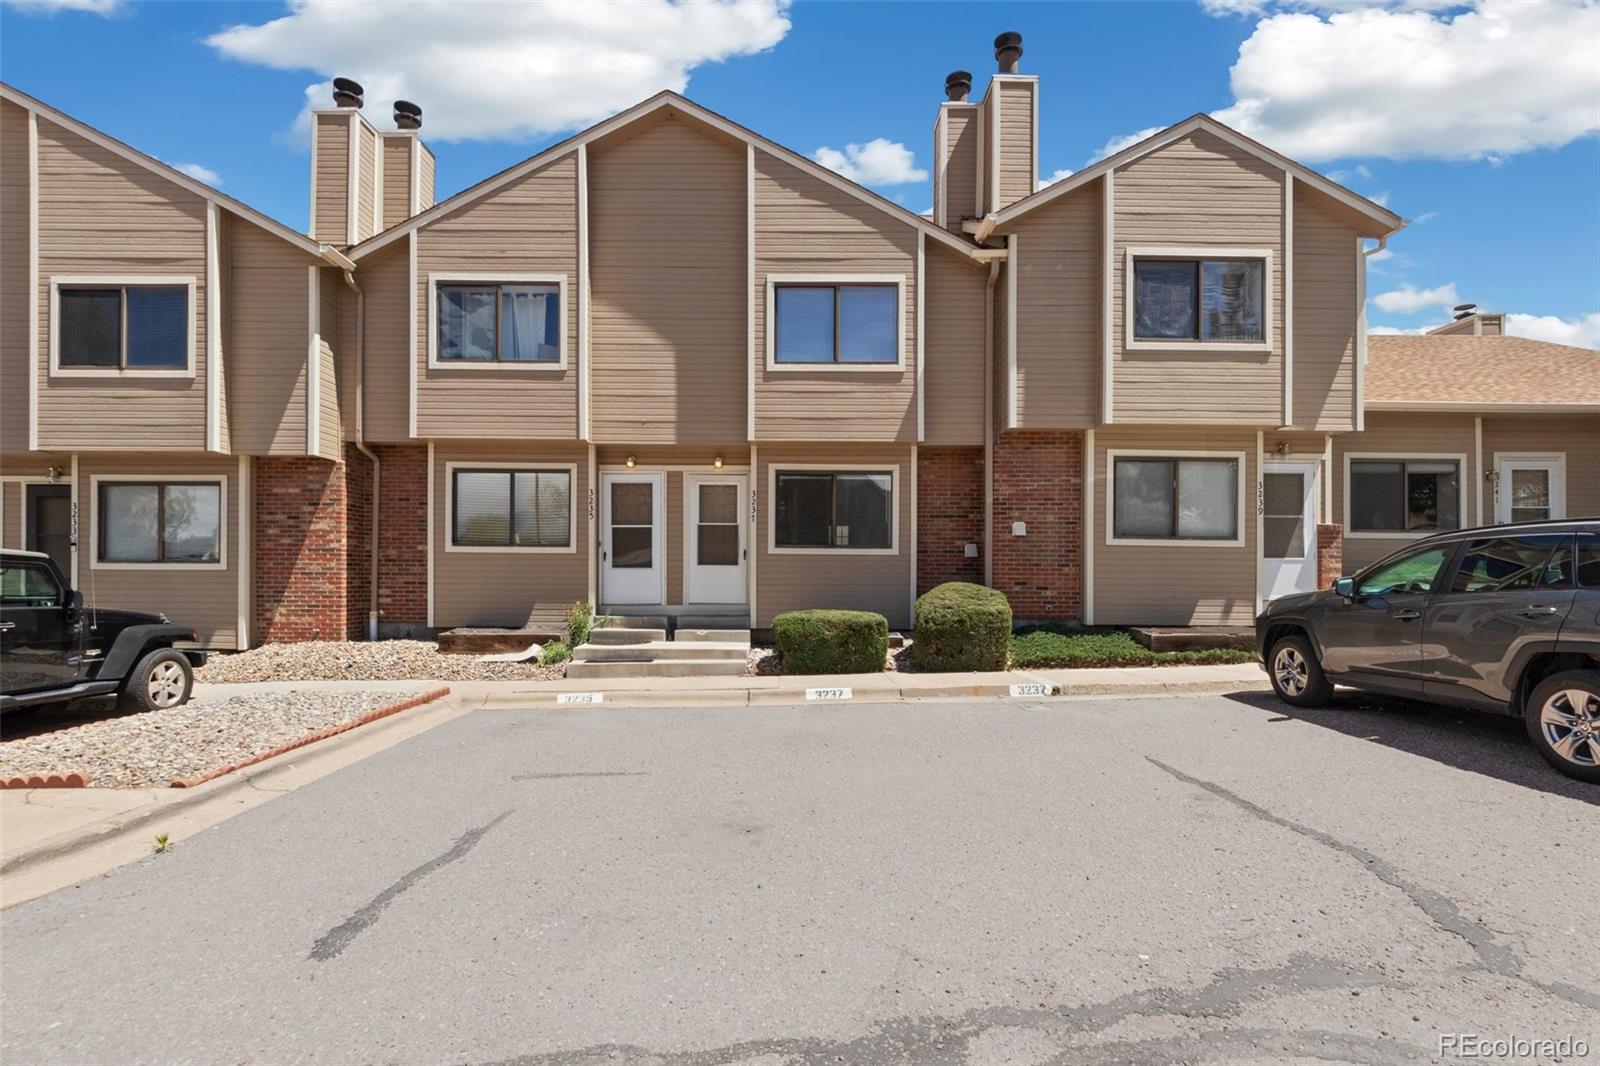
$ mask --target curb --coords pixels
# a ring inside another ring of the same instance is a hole
[[[345,732],[379,719],[434,701],[448,695],[451,690],[447,687],[441,687],[403,701],[374,710],[347,722],[320,730],[262,753],[251,756],[244,760],[191,777],[170,780],[170,788],[192,788],[210,780]]]

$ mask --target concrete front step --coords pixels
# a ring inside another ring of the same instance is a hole
[[[695,629],[686,629],[681,626],[674,631],[673,642],[692,643],[712,642],[717,643],[742,643],[748,647],[751,637],[750,630],[742,628],[732,629],[713,628]]]
[[[690,660],[739,659],[742,663],[748,655],[749,642],[690,642],[681,644],[667,641],[652,641],[638,644],[604,644],[588,643],[573,650],[573,661],[579,662],[607,661],[611,662],[669,660]]]
[[[662,628],[632,628],[620,627],[595,627],[590,631],[589,642],[595,644],[618,645],[631,645],[666,641],[666,631]]]
[[[567,680],[661,677],[704,677],[717,676],[728,677],[745,675],[748,663],[743,655],[735,658],[696,659],[666,658],[649,661],[573,661],[568,664],[566,674]]]
[[[668,625],[668,617],[663,615],[626,615],[611,614],[596,617],[594,629],[666,629]]]

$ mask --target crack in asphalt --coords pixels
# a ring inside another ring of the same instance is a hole
[[[1222,969],[1210,983],[1191,990],[1159,988],[1125,994],[1097,1004],[1049,1008],[985,1007],[950,1016],[900,1016],[873,1021],[862,1035],[847,1040],[805,1036],[748,1040],[710,1049],[667,1052],[617,1042],[564,1051],[533,1053],[476,1066],[710,1066],[771,1056],[788,1066],[860,1063],[966,1064],[973,1041],[993,1030],[1020,1031],[1063,1046],[1069,1037],[1099,1033],[1131,1018],[1227,1019],[1251,1003],[1282,996],[1349,987],[1399,988],[1376,970],[1357,968],[1319,956],[1297,955],[1281,966],[1254,970],[1239,968]],[[1192,1057],[1202,1041],[1210,1048],[1279,1055],[1285,1047],[1303,1056],[1374,1064],[1425,1058],[1427,1053],[1392,1039],[1367,1038],[1352,1034],[1295,1033],[1261,1029],[1225,1029],[1141,1043],[1106,1044],[1105,1063],[1168,1062]],[[1065,1045],[1046,1062],[1102,1061],[1098,1045]]]
[[[448,850],[407,873],[338,926],[330,930],[317,940],[308,956],[311,961],[326,961],[337,956],[358,936],[373,924],[388,905],[418,882],[435,871],[462,858],[493,828],[514,811],[508,809],[487,823],[463,833]]]
[[[649,771],[576,771],[572,772],[538,772],[512,775],[511,780],[516,781],[578,778],[599,778],[622,777],[651,776]]]
[[[1373,853],[1329,834],[1280,816],[1218,784],[1184,773],[1150,756],[1145,756],[1146,760],[1172,777],[1210,793],[1255,817],[1310,839],[1357,861],[1373,876],[1401,892],[1440,930],[1463,940],[1477,956],[1483,969],[1495,975],[1521,982],[1574,1004],[1592,1009],[1600,1009],[1600,994],[1563,982],[1541,982],[1523,974],[1523,961],[1515,952],[1496,941],[1493,931],[1483,924],[1468,919],[1450,897],[1408,880],[1390,863]]]

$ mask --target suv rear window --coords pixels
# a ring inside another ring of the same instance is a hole
[[[1600,588],[1600,537],[1593,534],[1584,534],[1579,537],[1577,549],[1577,573],[1579,584],[1586,588]]]
[[[1450,591],[1455,593],[1493,592],[1571,587],[1571,535],[1543,535],[1539,536],[1504,536],[1471,541],[1456,570]]]

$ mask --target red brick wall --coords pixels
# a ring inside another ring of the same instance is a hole
[[[992,579],[994,587],[1007,594],[1017,620],[1064,620],[1080,618],[1083,583],[1083,434],[1070,431],[1009,431],[1000,435],[994,450],[993,550]],[[1026,536],[1013,536],[1013,522],[1026,522]]]
[[[380,459],[379,516],[379,602],[380,624],[424,627],[427,622],[427,447],[423,445],[375,445],[371,448]]]
[[[352,635],[364,637],[369,633],[368,616],[370,605],[371,568],[370,559],[372,507],[372,462],[350,442],[345,447],[345,464],[349,506],[346,542],[347,587],[346,628]]]
[[[982,554],[969,558],[964,555],[966,544],[978,545],[981,554],[983,538],[983,448],[919,447],[917,457],[917,594],[949,580],[983,583]]]
[[[352,635],[348,607],[348,484],[346,463],[303,457],[262,457],[254,462],[253,564],[255,620],[252,638],[255,643],[343,639]]]
[[[1316,527],[1317,533],[1317,541],[1318,589],[1328,589],[1338,577],[1343,576],[1342,544],[1342,527],[1338,524],[1320,524]]]

